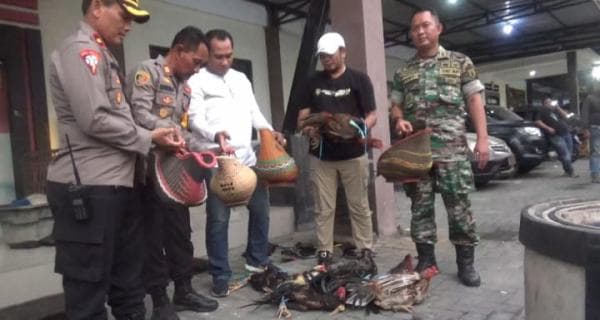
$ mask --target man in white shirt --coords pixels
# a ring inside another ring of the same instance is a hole
[[[224,153],[233,153],[244,165],[255,166],[256,156],[251,144],[252,128],[274,130],[261,113],[254,96],[250,82],[244,74],[230,68],[233,61],[233,38],[226,30],[210,30],[206,35],[209,46],[209,58],[206,67],[190,78],[188,83],[192,90],[192,97],[189,111],[191,131],[200,139],[198,145],[190,146],[194,149],[218,149]],[[228,259],[228,232],[230,209],[209,190],[207,199],[206,246],[209,259],[209,272],[213,278],[211,294],[216,297],[226,297],[229,293],[229,283],[232,273]],[[259,183],[247,207],[249,211],[249,222],[247,246],[244,256],[246,260],[246,270],[253,272],[261,272],[269,264],[268,247],[269,212],[269,195],[267,186]],[[286,141],[280,133],[274,132],[276,138],[282,145]]]

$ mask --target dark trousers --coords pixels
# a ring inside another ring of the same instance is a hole
[[[191,241],[190,212],[188,208],[180,205],[163,203],[158,196],[150,184],[145,186],[141,195],[144,220],[144,228],[145,254],[143,278],[146,291],[151,294],[164,290],[171,278],[177,286],[178,282],[190,281],[192,273],[193,245]]]
[[[48,181],[47,192],[48,201],[55,221],[53,234],[56,241],[56,252],[55,271],[63,275],[63,287],[65,295],[65,305],[67,320],[84,320],[107,319],[106,301],[111,307],[115,319],[143,319],[145,312],[143,300],[144,294],[141,278],[143,252],[141,216],[139,210],[139,199],[132,188],[113,186],[86,186],[85,198],[89,219],[82,221],[75,220],[67,184],[57,183]]]

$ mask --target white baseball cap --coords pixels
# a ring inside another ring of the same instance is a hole
[[[317,54],[324,53],[330,55],[335,53],[340,47],[345,48],[345,42],[343,38],[339,33],[333,32],[328,32],[321,36],[318,41],[317,50]]]

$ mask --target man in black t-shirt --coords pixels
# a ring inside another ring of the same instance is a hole
[[[369,170],[365,144],[357,139],[349,141],[333,139],[325,135],[319,135],[314,127],[307,126],[303,128],[303,133],[311,137],[310,158],[310,173],[311,189],[315,203],[315,218],[317,229],[319,263],[330,261],[333,248],[334,223],[338,182],[338,176],[344,188],[350,215],[354,242],[358,249],[372,250],[373,241],[372,220],[368,200],[368,188]],[[345,63],[346,55],[344,38],[339,34],[332,32],[324,34],[319,40],[317,52],[324,70],[313,75],[306,84],[298,119],[299,127],[311,113],[328,112],[333,114],[344,113],[360,118],[362,121],[355,121],[357,135],[366,138],[369,129],[376,124],[375,103],[372,85],[368,75],[347,67]]]
[[[566,123],[563,118],[566,117],[566,113],[560,107],[552,105],[552,100],[549,98],[545,98],[543,105],[536,117],[536,124],[546,132],[552,145],[555,149],[562,164],[566,176],[572,177],[576,177],[572,164],[571,157],[573,145],[568,125]]]

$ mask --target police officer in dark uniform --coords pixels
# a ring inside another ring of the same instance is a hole
[[[193,251],[191,239],[190,214],[188,208],[181,205],[164,203],[155,192],[152,179],[146,178],[142,193],[142,206],[144,214],[145,240],[145,262],[143,276],[145,286],[153,301],[153,309],[152,319],[179,319],[174,309],[202,312],[213,311],[218,307],[217,301],[208,298],[196,292],[191,286]],[[150,130],[157,128],[177,128],[189,145],[194,145],[192,134],[188,130],[188,118],[187,111],[189,107],[191,91],[186,80],[201,68],[208,58],[208,50],[204,34],[197,28],[188,26],[177,33],[166,56],[144,61],[135,67],[126,78],[126,95],[131,105],[135,121],[141,126]],[[172,305],[165,291],[170,276],[176,285]]]
[[[141,278],[143,244],[139,198],[133,193],[134,171],[137,155],[148,154],[152,144],[180,148],[183,142],[177,131],[171,128],[156,129],[151,131],[136,125],[132,117],[130,108],[123,95],[119,63],[106,47],[121,44],[133,21],[143,23],[149,19],[149,13],[141,9],[137,0],[82,0],[84,18],[76,32],[65,39],[51,57],[49,81],[60,134],[60,149],[48,168],[48,200],[55,220],[54,235],[56,242],[55,270],[63,276],[66,315],[69,320],[107,319],[105,303],[109,304],[116,319],[144,319],[144,293]]]

